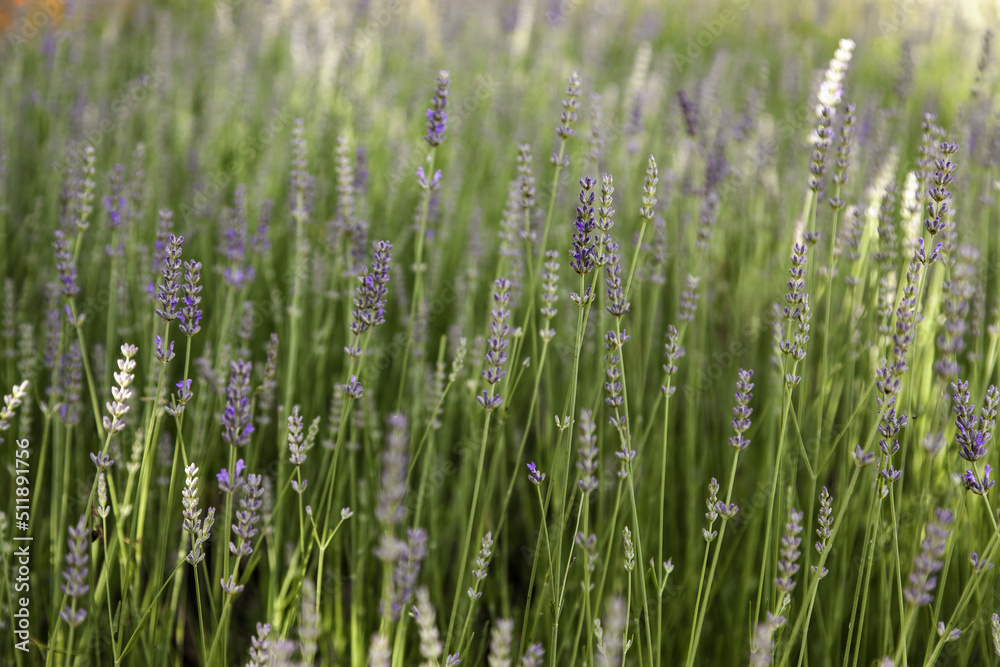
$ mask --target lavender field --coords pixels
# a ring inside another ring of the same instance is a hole
[[[1000,65],[995,54],[1000,8],[991,1],[871,0],[797,5],[773,0],[689,2],[587,0],[373,1],[268,0],[38,0],[0,4],[0,665],[487,667],[717,665],[827,666],[1000,665],[1000,526],[994,434],[1000,401]]]

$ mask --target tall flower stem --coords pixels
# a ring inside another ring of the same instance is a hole
[[[712,586],[722,546],[728,520],[723,520],[716,542],[716,546],[704,591],[704,597],[701,596],[701,580],[699,584],[699,592],[695,610],[695,619],[693,623],[692,633],[685,665],[689,666],[694,664],[695,657],[709,601],[711,597]],[[731,501],[740,452],[738,449],[734,455],[725,503],[728,507]],[[706,561],[708,554],[708,544],[705,555]],[[704,565],[703,563],[702,580],[704,580]]]
[[[423,254],[432,188],[424,189],[416,241],[414,263],[414,283],[408,322],[408,328],[401,366],[399,388],[396,401],[395,412],[399,412],[404,393],[408,385],[407,372],[410,349],[419,305],[423,297],[423,278],[426,268],[423,263]],[[427,169],[426,174],[426,179],[433,179],[435,170],[436,147],[431,147],[426,158]]]
[[[471,546],[473,529],[475,524],[476,512],[485,462],[490,423],[492,414],[492,410],[486,410],[480,444],[480,452],[473,494],[462,550],[462,555],[458,562],[459,569],[448,630],[445,641],[445,655],[448,655],[448,650],[450,646],[455,623],[458,613],[458,605],[461,595],[469,552]]]

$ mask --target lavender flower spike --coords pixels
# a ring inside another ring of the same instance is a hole
[[[156,287],[156,298],[160,307],[155,309],[155,313],[164,321],[172,321],[180,316],[180,303],[178,295],[182,279],[182,262],[181,258],[183,237],[171,234],[164,252],[163,260],[160,267],[162,280]],[[170,214],[170,211],[161,211],[161,216]]]
[[[59,275],[62,294],[67,297],[74,297],[80,290],[77,281],[77,273],[72,251],[70,247],[70,242],[65,232],[57,229],[54,234],[55,238],[53,245],[55,249],[56,268]]]
[[[595,239],[593,235],[596,226],[594,212],[594,204],[596,197],[594,190],[596,183],[591,177],[580,178],[581,191],[579,197],[580,206],[576,209],[575,231],[572,238],[572,245],[570,266],[577,274],[586,275],[595,268],[598,259],[595,255]]]
[[[448,116],[446,110],[448,99],[449,73],[442,69],[438,74],[435,88],[430,107],[426,110],[427,126],[425,140],[431,147],[437,147],[443,142]]]
[[[135,362],[134,358],[138,350],[136,346],[124,343],[121,347],[122,358],[118,360],[119,371],[113,374],[117,386],[111,388],[113,401],[106,404],[109,415],[103,417],[103,426],[110,435],[119,432],[125,428],[124,416],[129,410],[129,404],[132,394],[131,384],[134,379]]]
[[[89,547],[88,542],[89,530],[86,524],[86,516],[81,516],[77,524],[69,528],[69,551],[66,556],[67,569],[61,573],[66,583],[60,586],[63,593],[72,601],[72,605],[64,606],[60,613],[60,617],[69,625],[74,628],[83,623],[87,616],[86,609],[77,609],[77,601],[89,591],[89,586],[86,582],[88,571],[87,564],[89,560]]]
[[[378,499],[375,514],[380,523],[387,527],[399,524],[406,517],[406,507],[403,501],[406,495],[406,483],[408,459],[407,450],[409,444],[407,418],[400,412],[389,417],[390,429],[385,449],[381,456],[382,463],[381,486],[378,493]]]
[[[792,591],[796,584],[793,579],[800,567],[796,562],[801,554],[798,548],[802,540],[798,536],[802,530],[801,521],[803,517],[802,512],[792,508],[790,512],[790,522],[785,525],[786,534],[781,540],[780,558],[777,565],[779,576],[775,578],[774,583],[777,590],[781,596]]]
[[[222,417],[223,439],[232,446],[239,447],[247,445],[254,431],[250,411],[250,385],[251,363],[240,359],[230,363],[231,372],[229,384],[226,391],[227,395],[227,403]]]
[[[579,107],[579,98],[582,81],[580,75],[575,71],[568,77],[565,97],[562,103],[563,108],[560,119],[561,123],[556,129],[557,135],[564,141],[575,134],[573,125],[577,119],[577,111]],[[552,159],[553,165],[564,167],[568,166],[568,156],[564,158],[562,163],[558,163],[558,155],[554,154]]]
[[[232,474],[224,468],[216,475],[220,490],[225,493],[231,493],[240,488],[243,484],[242,474],[246,468],[243,459],[238,459],[236,463]]]
[[[29,381],[25,380],[20,384],[14,384],[11,393],[3,395],[3,405],[0,409],[0,432],[7,430],[9,427],[9,420],[13,418],[16,408],[22,404],[27,394],[27,389],[29,385]],[[0,438],[0,444],[4,441]]]
[[[512,619],[499,619],[494,626],[492,631],[488,661],[489,667],[511,667],[511,658],[510,654],[513,635],[514,623]]]
[[[482,395],[477,397],[477,402],[488,411],[494,410],[500,406],[503,400],[501,396],[494,394],[493,389],[508,373],[502,368],[508,357],[506,350],[509,344],[510,328],[508,322],[512,312],[509,310],[511,282],[505,278],[501,277],[496,282],[497,290],[493,296],[496,307],[491,312],[492,318],[490,335],[486,343],[486,349],[484,357],[485,367],[482,374],[486,381],[492,387],[490,392],[483,391]]]
[[[200,564],[205,559],[205,553],[202,547],[209,540],[211,529],[214,524],[215,508],[210,507],[205,518],[200,518],[198,479],[199,470],[193,461],[185,470],[186,475],[185,486],[182,492],[183,519],[182,528],[191,535],[191,549],[184,560],[193,566]]]
[[[729,438],[730,445],[737,451],[741,451],[750,445],[751,441],[742,435],[751,427],[751,417],[753,410],[748,405],[753,396],[752,391],[754,384],[750,381],[753,376],[753,370],[739,369],[738,373],[739,379],[736,384],[735,405],[733,409],[734,418],[731,422],[736,435]]]
[[[262,499],[263,489],[261,475],[251,474],[247,478],[247,482],[243,486],[243,494],[240,500],[240,508],[236,513],[237,523],[232,526],[234,534],[240,539],[238,545],[230,541],[229,548],[231,553],[239,557],[250,556],[252,552],[252,539],[258,532],[254,526],[260,519],[259,511],[263,503]]]
[[[193,336],[201,330],[200,321],[202,317],[202,311],[200,307],[202,286],[198,284],[200,280],[200,272],[202,267],[201,262],[189,261],[184,263],[185,273],[185,281],[183,287],[185,294],[180,312],[181,323],[179,328],[186,336]]]
[[[416,604],[411,609],[410,615],[415,618],[418,627],[419,639],[419,648],[421,656],[430,664],[437,664],[444,649],[440,639],[440,635],[436,623],[436,612],[430,601],[429,593],[426,587],[422,587],[416,590]]]
[[[537,486],[545,479],[546,475],[538,469],[535,463],[533,462],[527,464],[529,479],[531,482]]]
[[[351,329],[352,333],[357,336],[385,322],[385,310],[390,274],[392,244],[387,241],[379,241],[374,244],[374,253],[370,273],[367,267],[362,267],[353,303]],[[348,350],[351,356],[360,356],[360,346],[356,345]]]
[[[912,606],[925,606],[930,604],[933,600],[932,592],[936,584],[936,574],[943,566],[942,556],[944,555],[947,539],[950,533],[949,527],[952,521],[952,512],[942,509],[936,509],[934,519],[926,525],[926,535],[921,544],[921,553],[916,557],[914,569],[909,578],[910,586],[903,590],[903,595]]]

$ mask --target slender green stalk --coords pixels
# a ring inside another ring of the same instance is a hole
[[[480,445],[479,460],[471,505],[466,526],[466,532],[463,543],[462,555],[458,562],[460,568],[457,580],[448,630],[445,640],[445,655],[448,655],[448,650],[451,644],[452,633],[454,629],[454,625],[458,612],[458,603],[461,597],[462,586],[464,581],[464,575],[468,560],[469,551],[472,541],[472,534],[476,521],[478,502],[486,456],[490,421],[492,414],[492,410],[486,410]],[[492,387],[489,398],[493,398]]]

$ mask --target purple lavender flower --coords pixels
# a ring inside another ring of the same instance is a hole
[[[502,396],[492,394],[494,386],[506,376],[507,371],[502,368],[508,357],[506,350],[509,344],[510,328],[508,323],[511,313],[509,307],[511,282],[501,276],[496,282],[496,291],[493,296],[496,307],[491,312],[492,317],[490,335],[486,342],[486,350],[484,355],[485,367],[481,373],[491,388],[489,394],[484,390],[482,395],[477,397],[479,404],[487,410],[492,412],[502,404]]]
[[[974,570],[977,573],[987,570],[992,569],[993,563],[980,558],[977,552],[971,552],[969,558]]]
[[[178,294],[182,277],[182,263],[181,259],[183,236],[176,236],[171,234],[165,250],[161,268],[162,282],[156,285],[156,296],[159,306],[154,312],[165,321],[171,321],[177,318],[180,314]],[[162,216],[165,211],[161,211]]]
[[[685,283],[685,287],[681,294],[679,318],[682,322],[689,322],[693,321],[697,307],[697,303],[699,298],[698,287],[700,281],[699,277],[688,275]]]
[[[592,411],[585,409],[580,410],[580,427],[579,442],[581,447],[577,450],[580,458],[576,465],[580,472],[580,478],[577,483],[582,492],[586,495],[597,489],[599,484],[596,474],[598,466],[598,458],[599,452],[597,446],[596,426]]]
[[[429,182],[422,166],[418,166],[415,172],[421,189],[425,191],[434,191],[438,186],[442,177],[442,173],[440,169],[436,170]],[[429,229],[427,233],[431,233]]]
[[[954,179],[953,173],[957,166],[949,158],[958,151],[959,145],[952,143],[944,142],[939,145],[942,158],[934,160],[933,186],[929,187],[927,191],[928,201],[926,209],[929,217],[924,220],[924,228],[933,236],[945,230],[947,217],[951,209],[948,205],[948,201],[952,196],[952,192],[947,189]]]
[[[439,70],[430,108],[426,110],[427,126],[425,140],[430,146],[437,147],[443,142],[448,116],[446,109],[448,102],[449,73],[444,70]]]
[[[529,481],[537,486],[545,479],[546,475],[538,469],[534,461],[527,464],[529,479]]]
[[[595,240],[592,234],[595,229],[594,204],[596,197],[594,190],[596,183],[591,177],[580,178],[581,189],[579,197],[580,206],[576,209],[575,231],[572,238],[571,260],[570,265],[573,270],[581,275],[586,275],[595,267],[598,259],[595,255]]]
[[[396,562],[393,572],[393,598],[391,602],[392,608],[391,612],[393,620],[399,620],[401,612],[412,600],[414,588],[419,577],[422,562],[427,555],[427,533],[420,528],[407,529],[407,538],[403,552]]]
[[[239,359],[230,363],[231,374],[229,383],[226,390],[227,402],[222,418],[223,433],[222,438],[233,447],[240,447],[248,444],[254,431],[250,411],[250,378],[252,367],[251,363]]]
[[[864,452],[860,445],[856,445],[855,449],[852,453],[852,458],[855,464],[859,467],[865,467],[874,462],[875,458],[874,452]]]
[[[856,130],[855,123],[855,104],[847,102],[841,123],[840,138],[837,149],[836,165],[832,179],[834,184],[845,185],[848,181],[847,170],[849,166],[851,151]],[[844,206],[845,202],[840,199],[832,198],[828,201],[833,209],[838,210]]]
[[[62,574],[65,583],[60,586],[63,593],[72,601],[71,605],[64,606],[60,613],[60,617],[75,629],[88,617],[85,609],[77,608],[78,600],[84,596],[89,590],[89,586],[86,582],[88,571],[87,564],[89,560],[88,546],[88,537],[90,532],[86,524],[86,516],[81,516],[77,524],[69,528],[69,551],[65,558],[67,567]]]
[[[564,141],[575,134],[573,126],[577,119],[577,111],[579,107],[579,98],[582,80],[579,74],[574,71],[568,78],[568,84],[566,88],[566,96],[562,102],[563,110],[560,117],[561,123],[556,129],[557,135]],[[559,165],[558,154],[554,154],[552,159],[554,166],[568,167],[568,156],[564,156],[563,162]]]
[[[180,331],[188,336],[193,336],[201,330],[200,321],[202,317],[200,306],[201,299],[200,294],[202,287],[199,283],[200,279],[201,263],[193,261],[184,262],[185,274],[183,289],[185,294],[180,312],[181,323],[179,327]]]
[[[113,231],[120,230],[128,213],[128,203],[124,192],[125,188],[124,177],[124,164],[115,164],[109,177],[109,195],[104,198],[102,202],[108,217],[108,227]],[[109,244],[105,250],[109,256],[122,253],[124,249],[120,242],[118,248],[112,248]]]
[[[984,468],[984,472],[981,481],[973,470],[967,470],[963,477],[963,486],[968,490],[978,495],[986,496],[995,484],[995,480],[991,480],[992,467],[987,463]]]
[[[605,402],[616,413],[610,417],[612,425],[619,429],[623,428],[624,416],[619,415],[619,410],[622,406],[624,401],[624,386],[621,380],[622,376],[621,359],[621,349],[623,345],[631,340],[631,336],[623,329],[620,335],[614,330],[608,331],[605,335],[605,382],[604,386],[606,395]]]
[[[364,394],[364,390],[358,379],[354,374],[350,378],[349,382],[342,385],[344,391],[347,397],[353,400],[359,400]]]
[[[162,266],[169,240],[173,230],[173,213],[168,209],[161,209],[158,213],[157,229],[152,254],[152,272],[154,276],[152,280],[146,285],[146,291],[151,300],[155,300],[156,296],[156,286],[155,281],[157,276],[161,275],[162,271]]]
[[[259,511],[263,503],[262,499],[263,491],[261,475],[256,474],[249,474],[243,488],[243,492],[240,501],[240,508],[236,513],[237,522],[232,527],[234,533],[239,539],[238,545],[230,541],[229,548],[231,553],[241,558],[250,556],[252,552],[252,539],[258,532],[254,526],[260,519]]]
[[[62,389],[64,400],[59,410],[59,415],[66,425],[78,424],[81,410],[81,399],[83,379],[83,357],[78,342],[74,341],[70,345],[68,350],[64,356],[63,364],[64,368]]]
[[[235,465],[233,475],[224,468],[216,475],[220,490],[225,493],[231,493],[240,488],[243,484],[242,474],[246,468],[243,459],[238,459]]]
[[[535,179],[532,172],[532,156],[530,144],[519,144],[518,149],[517,167],[518,173],[517,185],[519,197],[520,208],[524,211],[529,211],[534,207],[535,201]]]
[[[820,539],[815,543],[814,547],[820,555],[824,554],[829,548],[831,538],[833,534],[832,497],[825,485],[821,490],[819,498],[820,500],[820,509],[818,515],[818,527],[815,532]],[[828,572],[826,568],[819,569],[819,566],[815,565],[811,567],[813,572],[818,572],[820,578],[825,577]]]
[[[70,298],[78,294],[80,290],[77,281],[77,273],[70,242],[65,232],[57,229],[54,233],[55,240],[52,245],[55,249],[56,268],[58,272],[61,285],[61,291],[64,296]]]
[[[271,651],[272,647],[272,641],[270,637],[271,629],[271,625],[268,624],[256,623],[256,635],[251,638],[250,658],[245,667],[268,667],[273,664]]]
[[[97,185],[94,181],[95,173],[95,152],[93,146],[87,145],[84,151],[84,159],[80,169],[80,180],[74,190],[72,205],[74,217],[73,221],[80,233],[84,231],[89,227],[89,219],[92,212],[92,206],[94,191]]]
[[[609,238],[605,246],[607,262],[605,263],[606,281],[609,304],[605,308],[612,316],[619,318],[630,311],[630,304],[626,299],[621,278],[620,254],[618,252],[619,247],[617,243]]]
[[[546,250],[545,255],[546,260],[543,266],[541,299],[543,304],[539,310],[546,324],[539,330],[539,334],[543,341],[550,341],[555,335],[555,329],[551,327],[551,323],[558,311],[555,306],[558,301],[558,252],[554,250]]]
[[[175,341],[170,341],[166,348],[163,347],[163,338],[159,335],[154,336],[154,355],[159,362],[164,364],[167,363],[173,359],[175,355],[174,349]]]
[[[271,247],[271,243],[269,235],[269,226],[274,202],[270,199],[265,199],[260,205],[258,213],[258,225],[255,233],[249,239],[249,246],[252,251],[259,255],[264,255]]]
[[[684,90],[680,89],[677,94],[679,107],[680,106],[685,125],[685,131],[688,136],[693,138],[697,135],[698,129],[698,112],[694,103]]]
[[[953,412],[956,416],[957,433],[955,437],[960,447],[959,456],[968,462],[975,462],[985,457],[988,452],[988,446],[992,439],[992,431],[994,426],[998,403],[1000,403],[1000,391],[993,385],[987,390],[980,416],[975,416],[975,405],[968,390],[969,382],[960,380],[951,384],[953,391]]]
[[[751,381],[753,374],[753,370],[739,369],[738,374],[739,378],[736,384],[735,405],[733,409],[734,418],[731,423],[736,434],[729,439],[730,445],[739,452],[748,447],[751,441],[743,437],[743,433],[750,429],[753,409],[749,407],[749,401],[753,398],[752,390],[754,385]]]
[[[375,514],[377,519],[385,526],[393,526],[402,522],[406,515],[407,508],[404,502],[407,490],[406,481],[408,470],[408,461],[407,450],[408,444],[407,417],[400,412],[389,416],[390,431],[386,441],[386,447],[381,456],[382,462],[381,482]]]
[[[542,643],[534,643],[529,646],[520,663],[520,667],[542,667],[545,652]]]
[[[790,512],[790,522],[785,525],[785,534],[781,540],[780,557],[777,566],[779,575],[773,581],[780,596],[790,592],[795,588],[796,583],[793,579],[800,567],[797,561],[801,553],[798,548],[801,542],[799,535],[802,530],[801,521],[803,517],[802,512],[792,508]]]
[[[235,289],[240,289],[252,282],[255,276],[255,270],[248,262],[247,257],[248,253],[246,207],[246,191],[244,185],[239,185],[233,193],[233,211],[224,218],[222,227],[224,238],[221,248],[222,255],[229,261],[222,274],[226,283]]]
[[[933,600],[932,592],[936,584],[936,574],[942,567],[944,563],[941,559],[945,552],[946,542],[950,532],[950,526],[953,517],[950,511],[942,509],[937,509],[933,520],[926,525],[926,535],[921,544],[921,553],[916,556],[914,569],[909,578],[910,586],[904,589],[903,595],[912,606],[924,606],[930,604]]]
[[[98,454],[90,453],[90,457],[98,472],[102,472],[113,466],[116,461],[102,452],[96,453]]]
[[[672,324],[668,326],[664,353],[666,358],[666,362],[662,368],[667,377],[668,385],[671,381],[673,376],[677,373],[678,369],[677,363],[685,354],[685,348],[679,344],[680,339],[680,335],[677,329]],[[674,394],[676,390],[676,386],[661,385],[661,390],[664,394],[668,398]]]
[[[703,537],[707,543],[712,542],[718,535],[718,531],[713,530],[714,523],[718,518],[718,506],[721,502],[718,498],[719,485],[717,480],[714,476],[710,481],[708,486],[709,494],[705,502],[707,510],[705,516],[709,523],[707,528],[702,529]]]
[[[385,309],[391,265],[391,257],[392,244],[387,241],[377,241],[375,245],[373,260],[370,274],[367,267],[362,267],[353,303],[351,330],[355,336],[359,336],[366,331],[385,322]]]

